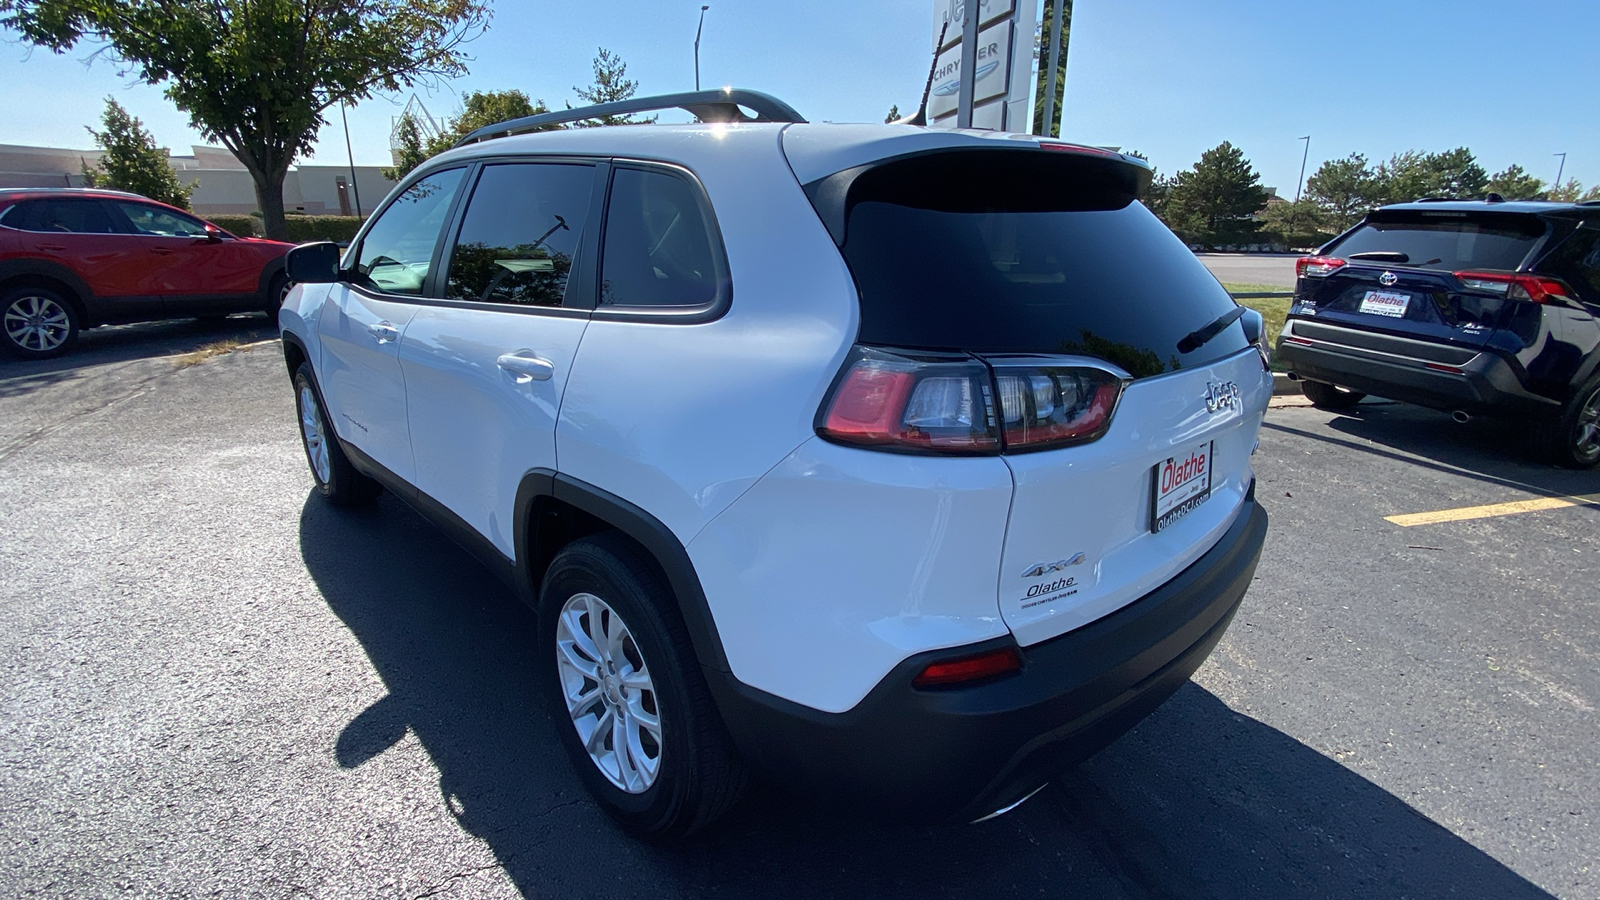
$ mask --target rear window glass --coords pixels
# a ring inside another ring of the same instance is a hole
[[[1455,271],[1471,268],[1514,270],[1520,266],[1547,228],[1536,216],[1508,215],[1486,216],[1442,211],[1438,212],[1374,214],[1351,234],[1328,251],[1332,255],[1348,259],[1360,253],[1385,254],[1374,261],[1417,268]],[[1388,254],[1404,254],[1404,259]]]
[[[115,233],[117,230],[99,200],[90,198],[70,198],[23,201],[8,211],[4,219],[4,225],[27,231],[50,233]]]
[[[1207,364],[1248,347],[1241,326],[1233,326],[1186,355],[1178,350],[1180,340],[1236,307],[1232,299],[1189,250],[1105,170],[1050,160],[1034,167],[1021,152],[940,154],[945,158],[886,164],[887,173],[868,172],[851,190],[843,250],[861,296],[861,342],[895,347],[962,350],[981,353],[1040,353],[1085,355],[1108,360],[1140,378]]]
[[[608,204],[601,267],[601,305],[681,307],[709,304],[715,300],[723,282],[711,232],[689,183],[678,175],[621,167],[614,172]]]

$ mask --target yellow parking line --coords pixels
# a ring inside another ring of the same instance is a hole
[[[1600,493],[1562,497],[1548,497],[1411,514],[1387,516],[1386,521],[1405,527],[1476,519],[1579,506],[1600,505]]]

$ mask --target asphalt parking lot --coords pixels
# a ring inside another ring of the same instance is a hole
[[[532,619],[482,567],[391,497],[354,514],[331,510],[312,497],[279,348],[273,341],[183,366],[175,355],[215,341],[269,338],[262,319],[92,332],[80,353],[48,364],[0,363],[0,828],[0,896],[648,897],[1539,897],[1600,897],[1600,769],[1595,763],[1600,680],[1600,508],[1574,499],[1511,515],[1502,503],[1600,493],[1600,474],[1562,471],[1529,461],[1519,429],[1388,404],[1365,403],[1349,416],[1295,406],[1271,411],[1255,466],[1272,525],[1258,577],[1222,645],[1190,684],[1138,728],[1011,814],[979,826],[899,829],[824,817],[774,794],[757,794],[695,843],[671,851],[632,843],[590,805],[555,744],[555,726],[532,701]],[[1489,506],[1404,527],[1384,517]]]

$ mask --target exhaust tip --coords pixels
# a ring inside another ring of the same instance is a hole
[[[1301,381],[1301,376],[1296,372],[1291,371],[1287,373],[1287,377],[1292,381]]]
[[[1471,415],[1462,410],[1456,410],[1451,413],[1451,416],[1454,421],[1460,424],[1466,424],[1472,419]]]

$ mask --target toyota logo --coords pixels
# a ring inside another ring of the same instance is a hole
[[[1392,286],[1398,281],[1398,277],[1393,273],[1389,271],[1385,271],[1378,278],[1379,283],[1384,286]]]

